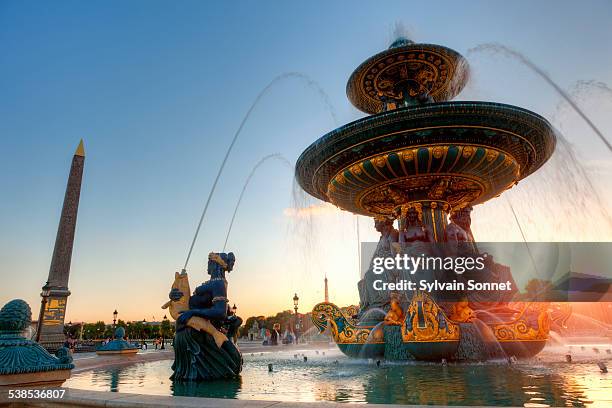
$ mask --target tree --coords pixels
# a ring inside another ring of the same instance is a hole
[[[114,330],[113,325],[109,324],[110,325],[105,325],[103,338],[113,338],[114,336]]]
[[[246,321],[240,328],[239,331],[239,337],[243,337],[248,336],[248,333],[255,321],[258,321],[258,317],[254,316],[250,316]]]
[[[104,333],[106,329],[106,325],[103,321],[99,321],[95,323],[85,323],[83,330],[83,339],[99,339],[103,338]]]
[[[64,334],[74,339],[78,339],[80,332],[82,323],[77,323],[75,324],[69,325],[65,325],[64,328]]]
[[[288,327],[291,327],[294,319],[295,319],[294,313],[289,310],[287,310],[278,313],[274,316],[270,316],[265,319],[265,327],[271,331],[276,323],[280,324],[282,330]]]
[[[142,322],[138,321],[137,322],[133,322],[130,326],[130,332],[129,337],[135,339],[139,338],[143,338],[144,332],[144,325]]]

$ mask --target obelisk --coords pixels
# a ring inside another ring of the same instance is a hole
[[[69,276],[80,194],[85,155],[83,143],[81,139],[73,157],[61,214],[47,282],[43,287],[41,294],[42,298],[36,336],[36,340],[49,350],[54,350],[62,346],[65,340],[63,332],[67,299],[70,294],[68,287]]]
[[[329,302],[328,287],[328,280],[325,274],[324,285],[324,298],[325,302]]]

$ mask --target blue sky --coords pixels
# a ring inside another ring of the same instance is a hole
[[[201,209],[231,137],[257,94],[274,77],[285,72],[300,72],[315,80],[328,95],[340,123],[335,123],[317,91],[294,78],[279,82],[256,107],[235,148],[212,203],[193,256],[192,285],[205,279],[202,263],[209,250],[220,250],[236,199],[252,166],[265,154],[280,153],[293,162],[306,146],[332,128],[362,116],[345,98],[345,83],[352,70],[367,57],[389,46],[396,25],[401,24],[415,41],[444,44],[462,53],[482,42],[499,42],[524,52],[568,90],[577,79],[592,79],[612,84],[612,58],[607,45],[612,43],[612,6],[608,1],[570,2],[491,1],[451,2],[179,2],[37,2],[3,1],[0,7],[0,187],[3,194],[0,204],[0,304],[14,297],[24,298],[38,311],[38,293],[47,276],[71,156],[81,137],[85,140],[86,164],[70,288],[68,319],[108,319],[116,306],[128,319],[160,317],[174,270],[182,266]],[[290,307],[293,291],[301,292],[305,308],[311,307],[322,295],[322,276],[326,271],[339,304],[357,302],[353,220],[348,214],[327,214],[325,238],[315,224],[312,237],[294,237],[301,229],[286,213],[290,203],[292,173],[273,160],[260,168],[244,198],[229,245],[237,254],[237,269],[230,278],[230,292],[245,314],[268,313]],[[560,108],[558,96],[532,73],[514,61],[475,54],[471,58],[473,81],[458,99],[484,99],[516,104],[564,122],[557,124],[595,162],[609,164],[610,157],[579,120]],[[609,96],[597,94],[585,102],[603,131],[612,131]],[[375,239],[369,219],[361,219],[362,237]],[[318,253],[303,256],[303,246],[316,245]]]

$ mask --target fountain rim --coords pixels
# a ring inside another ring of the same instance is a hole
[[[538,158],[526,171],[522,169],[519,181],[538,170],[553,154],[556,144],[557,129],[544,117],[530,110],[513,105],[495,102],[483,101],[445,101],[425,104],[420,106],[402,108],[363,117],[355,120],[326,133],[307,147],[298,158],[295,165],[295,177],[303,190],[314,197],[324,201],[328,201],[326,196],[313,184],[314,176],[329,158],[313,160],[321,150],[354,134],[358,134],[366,128],[375,128],[386,124],[396,117],[408,116],[408,119],[429,113],[438,112],[437,116],[431,115],[435,119],[440,119],[439,111],[445,108],[453,109],[460,108],[474,108],[473,114],[479,109],[486,109],[493,110],[500,114],[514,114],[518,117],[523,117],[525,122],[531,122],[531,128],[539,125],[548,131],[541,133],[549,140],[543,152],[543,156]],[[307,172],[304,168],[307,160],[313,162],[319,162],[316,170]],[[520,136],[530,143],[530,138],[526,135]],[[466,125],[457,124],[449,127],[465,127]],[[408,127],[404,131],[416,130]],[[439,143],[433,141],[431,145]],[[439,127],[433,124],[432,128]]]
[[[373,102],[369,96],[367,96],[359,86],[360,78],[364,75],[375,65],[396,54],[400,54],[414,52],[425,52],[443,54],[453,62],[452,78],[448,81],[454,84],[453,88],[447,87],[437,88],[432,91],[432,96],[436,102],[442,102],[450,100],[459,94],[467,83],[469,78],[469,63],[466,57],[453,49],[442,45],[430,43],[418,43],[413,42],[399,47],[391,47],[375,54],[369,57],[355,68],[348,79],[346,87],[346,94],[349,100],[356,108],[365,113],[372,114],[380,113],[382,108],[382,102]],[[464,68],[461,72],[457,72],[456,67],[462,64]],[[368,106],[373,103],[376,105],[381,105],[376,108]]]

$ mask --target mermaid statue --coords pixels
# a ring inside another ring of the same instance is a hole
[[[186,272],[175,273],[175,281],[169,294],[170,300],[163,308],[169,307],[171,316],[176,320],[176,332],[174,340],[175,360],[172,366],[174,372],[171,379],[175,381],[204,381],[218,379],[227,379],[237,377],[241,371],[243,362],[241,353],[233,341],[242,322],[238,316],[232,315],[228,307],[226,272],[231,272],[235,261],[234,253],[209,253],[207,270],[211,279],[196,288],[193,294],[189,296],[189,285]]]

